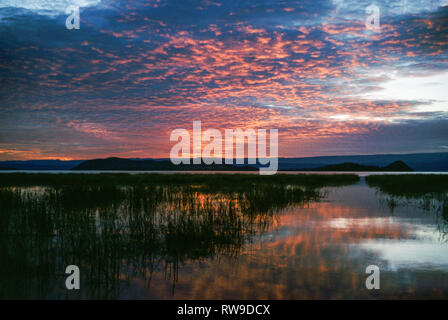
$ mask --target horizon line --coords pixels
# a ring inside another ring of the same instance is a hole
[[[345,157],[368,156],[394,156],[403,155],[440,154],[444,153],[448,154],[448,151],[443,151],[439,152],[423,152],[401,153],[386,153],[364,154],[344,154],[330,155],[308,156],[296,156],[288,157],[282,156],[276,157],[279,159],[295,159],[300,158],[304,159],[309,158],[337,157]],[[114,158],[124,159],[131,160],[170,160],[170,157],[164,158],[153,158],[149,157],[145,158],[139,157],[134,158],[134,157],[107,156],[106,156],[101,158],[69,159],[54,158],[46,159],[30,159],[26,160],[20,159],[0,160],[0,162],[17,161],[23,161],[21,162],[30,161],[81,161],[96,160]],[[195,157],[185,158],[179,157],[178,159],[195,159],[199,157]],[[263,157],[266,159],[270,159],[272,157]],[[234,158],[234,160],[240,159],[242,158]],[[248,157],[244,157],[243,159],[248,159]],[[214,157],[208,157],[212,159],[216,157]],[[222,159],[226,159],[223,156]]]

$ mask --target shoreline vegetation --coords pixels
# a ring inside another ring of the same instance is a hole
[[[297,184],[303,186],[316,188],[320,187],[346,185],[355,183],[360,180],[359,176],[351,174],[320,175],[316,174],[278,175],[266,176],[250,174],[180,174],[167,175],[155,173],[140,173],[136,174],[122,173],[106,173],[92,174],[74,173],[69,175],[65,174],[49,173],[32,173],[20,172],[18,173],[3,173],[1,176],[0,187],[15,186],[59,186],[112,185],[120,186],[133,185],[155,185],[162,184],[185,185],[202,185],[204,189],[209,188],[214,190],[218,188],[241,190],[240,189],[249,188],[253,185],[262,184],[278,185]]]
[[[410,198],[423,196],[427,194],[444,195],[448,192],[448,175],[438,174],[417,174],[405,175],[407,174],[389,175],[371,175],[366,177],[366,182],[370,187],[374,187],[383,192],[395,196],[401,196]]]
[[[372,175],[366,177],[366,182],[368,186],[376,189],[385,196],[383,199],[392,212],[397,206],[416,206],[422,208],[427,211],[433,211],[438,213],[444,221],[444,234],[448,235],[448,229],[445,224],[448,223],[448,175],[426,174],[418,174],[416,175]]]
[[[73,186],[106,185],[122,186],[137,185],[145,185],[149,186],[156,185],[196,185],[205,190],[208,188],[212,190],[223,189],[233,189],[237,191],[259,184],[280,185],[299,185],[314,188],[349,185],[360,181],[360,177],[355,174],[344,173],[330,174],[303,173],[297,174],[279,174],[267,176],[243,173],[199,173],[195,174],[185,173],[178,173],[169,175],[158,173],[123,173],[105,172],[93,174],[83,173],[73,173],[69,174],[59,173],[31,173],[25,172],[10,172],[1,174],[0,187],[29,186]],[[396,196],[419,197],[429,193],[443,195],[448,192],[448,175],[442,174],[391,174],[369,175],[365,177],[366,183],[371,187],[375,188],[384,193]]]

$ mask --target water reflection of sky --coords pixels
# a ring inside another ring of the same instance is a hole
[[[361,237],[355,247],[368,251],[372,251],[387,263],[386,269],[395,271],[403,268],[440,270],[448,271],[448,247],[444,237],[439,231],[439,227],[435,214],[416,207],[397,207],[391,216],[389,209],[377,204],[378,200],[372,203],[365,199],[360,203],[352,198],[360,199],[360,192],[372,198],[377,198],[372,196],[373,190],[363,185],[339,189],[339,194],[333,199],[336,203],[341,195],[346,200],[350,199],[358,205],[358,212],[365,211],[366,217],[342,217],[329,220],[330,228],[348,230],[358,230]],[[384,234],[374,238],[366,236],[371,230],[383,230]],[[385,217],[384,214],[390,215]]]
[[[126,293],[130,297],[166,298],[237,299],[298,299],[407,298],[448,297],[448,245],[439,230],[437,215],[415,207],[397,207],[393,212],[379,200],[379,196],[373,188],[361,183],[350,187],[328,189],[328,197],[324,201],[284,210],[275,221],[269,232],[255,238],[252,243],[247,245],[241,255],[235,258],[222,257],[185,265],[180,269],[175,287],[159,274],[153,275],[151,289],[146,290],[141,282]],[[365,289],[365,268],[372,264],[379,265],[381,272],[381,289],[376,292]]]
[[[369,188],[363,180],[356,185],[323,189],[325,197],[319,201],[317,195],[304,201],[302,196],[290,187],[278,190],[270,185],[240,194],[201,191],[198,187],[183,189],[172,186],[168,188],[124,188],[122,194],[109,189],[101,190],[54,189],[44,187],[14,188],[12,193],[1,189],[3,227],[8,224],[10,233],[2,233],[1,260],[14,262],[2,266],[0,296],[15,297],[103,297],[114,298],[183,299],[347,299],[396,298],[448,298],[448,225],[431,206],[425,209],[419,201],[394,200],[394,205],[390,205],[391,197]],[[63,274],[59,274],[66,261],[80,265],[83,271],[83,291],[66,293]],[[381,290],[366,290],[366,267],[373,264],[381,268]],[[44,293],[31,287],[17,285],[24,275],[28,276],[23,283],[33,282],[51,286]],[[43,264],[57,274],[33,274],[28,270],[39,270]]]

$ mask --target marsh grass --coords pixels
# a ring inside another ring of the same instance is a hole
[[[174,185],[198,185],[203,187],[203,191],[216,192],[217,190],[222,191],[238,191],[245,187],[249,187],[254,184],[279,184],[283,185],[290,184],[312,187],[335,186],[345,185],[356,183],[359,179],[358,175],[348,174],[324,175],[302,174],[292,175],[284,174],[280,174],[269,176],[263,176],[256,174],[155,174],[157,173],[144,174],[110,173],[88,174],[73,174],[19,173],[2,173],[0,176],[0,187],[11,186],[66,186],[109,185],[113,186],[134,185],[159,185],[163,184]]]
[[[178,175],[73,174],[1,174],[0,187],[0,298],[62,297],[66,292],[64,288],[65,267],[70,264],[78,265],[83,271],[82,296],[88,298],[116,298],[124,284],[135,275],[150,282],[151,276],[155,270],[165,270],[166,277],[176,283],[180,267],[190,261],[199,261],[220,256],[237,257],[252,238],[269,230],[280,211],[292,205],[302,205],[322,198],[320,187],[351,184],[358,180],[357,176],[344,175],[332,176],[315,176],[309,175],[262,177],[255,175]]]
[[[408,174],[406,175],[374,175],[366,177],[366,181],[370,187],[375,187],[383,192],[396,196],[411,198],[418,198],[429,194],[434,196],[441,195],[446,195],[448,192],[448,175],[426,174]]]
[[[439,230],[441,233],[444,241],[448,241],[448,175],[424,174],[420,175],[374,175],[366,177],[366,181],[369,186],[375,188],[381,193],[386,196],[381,199],[389,208],[393,212],[397,206],[415,206],[429,212],[435,212],[439,218],[438,220]]]

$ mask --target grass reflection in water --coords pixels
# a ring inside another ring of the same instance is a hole
[[[119,296],[120,284],[136,276],[149,282],[153,273],[161,271],[175,284],[179,267],[188,262],[214,258],[220,255],[237,257],[245,245],[253,236],[267,231],[279,211],[291,205],[301,205],[322,198],[321,187],[351,184],[358,181],[359,177],[351,175],[322,176],[304,175],[281,175],[266,177],[254,175],[168,175],[146,174],[137,175],[119,174],[3,174],[0,184],[0,298],[63,298],[67,293],[64,288],[65,267],[73,263],[82,269],[82,298],[115,298]]]
[[[442,241],[448,241],[448,176],[439,174],[421,174],[417,175],[374,175],[366,177],[366,181],[369,186],[377,189],[382,196],[381,201],[386,204],[392,213],[397,206],[419,207],[429,212],[435,213],[438,217],[438,222],[439,230],[443,237]]]

